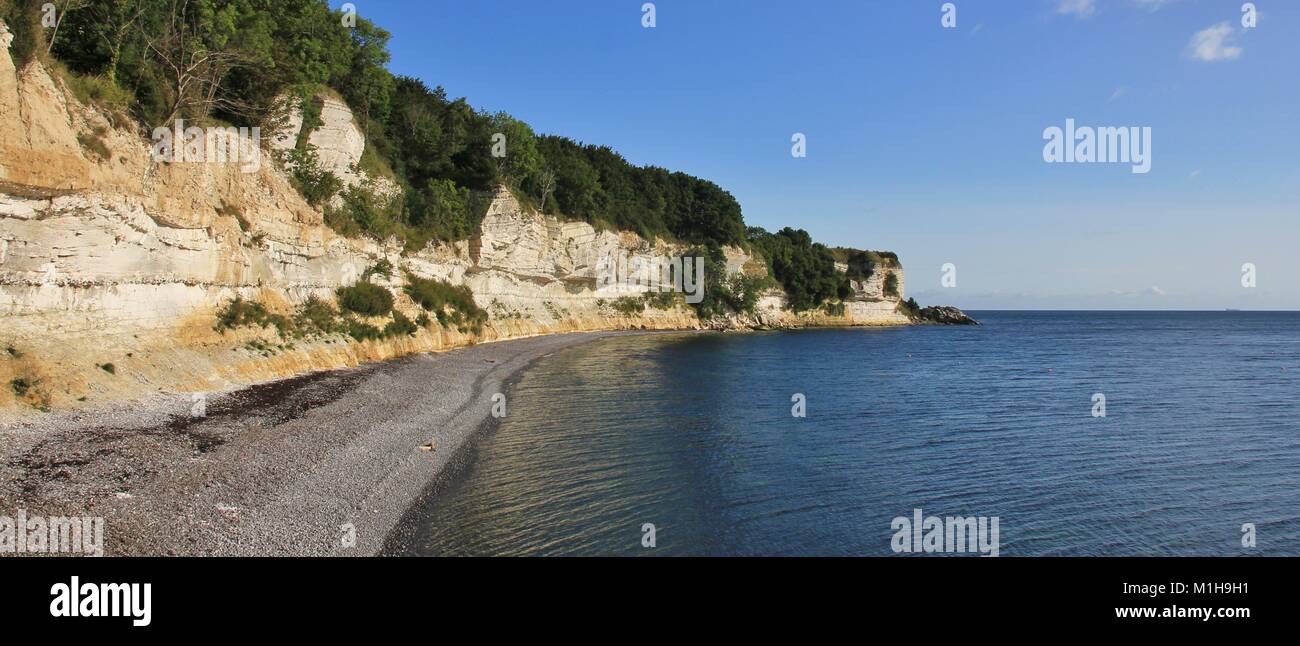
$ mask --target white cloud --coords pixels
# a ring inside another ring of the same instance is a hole
[[[1225,21],[1198,32],[1194,34],[1187,48],[1187,56],[1193,59],[1208,62],[1212,62],[1239,59],[1244,49],[1232,43],[1235,35],[1233,28],[1229,22]]]
[[[1166,291],[1157,286],[1153,286],[1148,289],[1144,291],[1147,295],[1158,296],[1162,296],[1166,295]]]
[[[1118,86],[1113,92],[1108,101],[1111,102],[1115,101],[1121,98],[1127,94],[1127,88],[1122,86]]]
[[[1096,7],[1095,0],[1059,0],[1057,8],[1057,13],[1067,15],[1074,15],[1080,17],[1088,17],[1092,15],[1096,12]]]
[[[1154,12],[1158,11],[1164,7],[1179,1],[1177,0],[1132,0],[1137,6],[1150,12]]]

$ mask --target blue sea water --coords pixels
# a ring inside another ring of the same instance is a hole
[[[607,339],[568,350],[539,361],[510,392],[507,418],[481,438],[464,470],[419,510],[415,540],[404,552],[433,555],[891,555],[892,519],[913,515],[998,517],[1002,556],[1071,555],[1300,555],[1300,313],[976,312],[984,326],[653,335]],[[793,395],[806,397],[806,418],[792,417]],[[1255,525],[1256,547],[1242,547],[1242,526]],[[1105,395],[1106,417],[1094,417],[1094,394]],[[642,546],[643,526],[654,524],[655,547]]]

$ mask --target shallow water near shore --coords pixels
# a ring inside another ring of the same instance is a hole
[[[417,512],[411,542],[397,553],[436,555],[891,555],[891,520],[922,508],[925,515],[999,517],[1002,555],[1300,555],[1300,313],[981,312],[982,326],[618,337],[568,349],[533,364],[510,391],[507,417],[480,438],[466,466]],[[792,417],[792,395],[806,396],[807,418]],[[1256,527],[1257,547],[1242,547],[1242,525]],[[1096,393],[1106,397],[1106,418],[1093,417]],[[655,547],[643,547],[643,526],[655,525]]]

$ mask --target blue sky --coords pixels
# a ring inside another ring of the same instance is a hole
[[[940,0],[657,0],[657,27],[642,28],[642,0],[358,0],[357,12],[392,32],[393,71],[442,86],[480,108],[506,111],[545,132],[612,146],[636,164],[655,164],[709,178],[737,196],[749,223],[772,229],[795,225],[827,244],[895,250],[908,270],[907,291],[924,304],[943,303],[969,308],[1300,309],[1300,4],[1291,0],[1258,0],[1258,27],[1243,29],[1239,0],[955,0],[957,28],[944,29]],[[1152,169],[1143,176],[1120,164],[1046,164],[1042,131],[1069,118],[1090,126],[1135,126],[1152,128]],[[807,158],[791,157],[791,136],[798,131],[808,137]],[[957,287],[940,287],[941,266],[957,266]],[[1257,288],[1241,286],[1243,263],[1257,266]]]

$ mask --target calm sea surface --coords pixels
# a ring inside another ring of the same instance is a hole
[[[416,540],[407,553],[436,555],[891,555],[892,519],[923,508],[925,515],[999,517],[1002,555],[1300,555],[1300,313],[1063,313],[977,312],[982,327],[663,335],[615,338],[568,350],[540,361],[510,393],[507,419],[479,441],[469,465],[420,511]],[[1258,547],[1241,547],[1244,523],[1256,525]],[[795,393],[806,396],[807,418],[791,417]],[[642,547],[642,526],[653,523],[657,547]],[[1106,418],[1093,417],[1095,393],[1106,396]]]

